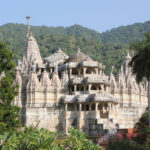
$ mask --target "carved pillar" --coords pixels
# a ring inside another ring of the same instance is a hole
[[[81,75],[81,70],[78,70],[78,75]]]
[[[96,74],[98,74],[98,68],[95,68]]]
[[[68,125],[67,114],[68,104],[65,104],[65,134],[69,133],[68,132]]]
[[[95,105],[96,118],[98,119],[99,117],[98,104],[100,104],[96,102]]]
[[[114,110],[113,104],[111,102],[111,110]]]
[[[86,68],[83,68],[83,76],[85,76],[86,72]]]
[[[77,104],[74,104],[75,110],[76,113],[77,111]]]
[[[91,106],[92,106],[90,102],[89,104],[89,111],[91,111]]]
[[[68,104],[65,104],[65,113],[67,110]]]
[[[88,89],[90,92],[91,88],[91,84],[87,85],[90,87]]]
[[[79,103],[79,112],[81,112],[81,107],[82,107],[81,103]]]
[[[103,103],[102,106],[102,112],[105,113],[105,107]]]
[[[70,68],[70,77],[72,74],[72,68]]]
[[[98,69],[98,73],[100,76],[100,69]]]
[[[52,73],[52,68],[50,68],[50,73]]]
[[[81,113],[82,109],[81,111],[82,107],[82,105],[83,104],[79,103],[79,115],[78,119],[79,117],[78,124],[78,128],[81,129],[82,127],[82,119],[81,115],[82,111]]]
[[[86,90],[86,86],[84,86],[84,93]]]
[[[111,103],[108,103],[108,109],[111,110]]]
[[[74,91],[76,94],[77,85],[74,85]]]

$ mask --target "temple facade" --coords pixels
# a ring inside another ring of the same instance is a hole
[[[116,78],[111,72],[110,76],[106,76],[104,72],[105,70],[105,66],[89,57],[89,56],[81,52],[79,47],[76,53],[69,57],[60,49],[50,56],[47,57],[42,60],[36,39],[31,35],[29,24],[28,26],[28,30],[26,47],[24,52],[22,61],[18,61],[18,65],[16,68],[16,81],[19,85],[19,93],[12,104],[21,106],[21,111],[22,123],[27,126],[34,125],[38,125],[39,128],[46,128],[52,131],[59,130],[66,135],[70,126],[77,128],[88,134],[88,135],[95,136],[103,132],[112,130],[133,128],[135,124],[145,110],[148,104],[147,91],[147,82],[145,81],[139,84],[136,83],[135,77],[131,72],[131,68],[127,67],[131,58],[129,54],[126,56],[123,62],[118,76]]]

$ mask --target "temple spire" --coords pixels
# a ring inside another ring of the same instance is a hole
[[[30,31],[30,27],[29,22],[30,16],[26,16],[27,22],[27,38],[29,35]]]

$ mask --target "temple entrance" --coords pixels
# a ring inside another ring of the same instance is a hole
[[[104,134],[106,132],[103,128],[103,124],[99,124],[97,123],[97,119],[88,119],[89,125],[89,135],[92,136],[100,136]]]

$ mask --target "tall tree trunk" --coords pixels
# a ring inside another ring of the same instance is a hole
[[[150,127],[150,80],[149,78],[148,85],[148,113],[149,125],[149,129]]]

